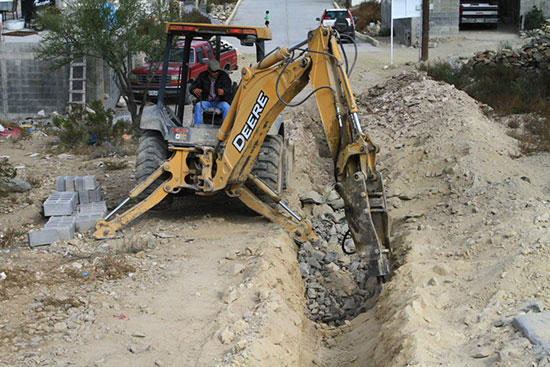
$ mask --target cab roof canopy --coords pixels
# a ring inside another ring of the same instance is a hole
[[[186,35],[192,35],[195,37],[201,37],[207,39],[213,36],[236,37],[234,38],[244,39],[250,36],[254,37],[258,40],[271,40],[272,36],[271,29],[262,27],[239,26],[231,25],[224,25],[200,23],[165,22],[165,31],[167,34],[188,36]]]

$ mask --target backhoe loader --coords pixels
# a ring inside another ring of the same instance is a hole
[[[141,124],[142,131],[136,164],[136,177],[140,182],[130,193],[128,198],[103,219],[96,223],[95,238],[114,238],[117,230],[156,205],[164,205],[176,194],[184,192],[206,195],[224,191],[230,196],[238,198],[251,209],[288,229],[292,236],[305,240],[317,239],[309,220],[298,215],[281,200],[285,146],[282,136],[284,129],[278,116],[283,108],[299,105],[311,96],[315,96],[334,166],[335,188],[344,200],[346,217],[356,251],[367,265],[368,276],[378,277],[381,282],[389,272],[389,220],[381,174],[375,168],[375,158],[378,148],[363,130],[357,113],[358,109],[348,79],[348,60],[340,43],[337,30],[322,26],[309,32],[306,39],[290,47],[277,48],[266,55],[264,42],[271,39],[271,29],[256,27],[169,22],[165,24],[166,40],[161,82],[157,105],[144,115]],[[219,44],[221,37],[235,37],[244,45],[256,47],[256,63],[241,68],[241,78],[228,114],[220,125],[196,124],[183,121],[185,105],[188,98],[188,82],[190,47],[193,39],[209,39]],[[185,42],[180,78],[179,102],[174,110],[163,104],[169,57],[175,43],[183,38]],[[298,103],[291,103],[309,82],[313,91]],[[124,205],[135,197],[140,201],[121,215],[113,216]]]

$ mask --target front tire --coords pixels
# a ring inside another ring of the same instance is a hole
[[[263,143],[251,173],[262,181],[280,196],[282,194],[285,178],[285,174],[284,170],[286,165],[284,164],[285,154],[283,139],[282,135],[268,135]],[[253,185],[250,185],[252,192],[270,206],[274,207],[277,205],[262,191]]]
[[[139,145],[137,150],[136,167],[136,172],[135,177],[138,183],[142,182],[150,176],[165,161],[170,157],[170,152],[167,143],[160,132],[153,130],[144,130],[139,140]],[[170,177],[170,174],[165,172],[137,197],[139,201],[143,200],[161,185],[164,181]],[[159,210],[169,208],[173,200],[173,196],[170,194],[153,208]]]

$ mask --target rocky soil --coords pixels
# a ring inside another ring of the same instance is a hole
[[[491,50],[478,53],[472,58],[466,58],[459,60],[458,64],[474,68],[478,65],[492,65],[499,64],[507,67],[511,66],[525,70],[550,70],[550,21],[547,21],[543,28],[533,33],[530,41],[518,50],[508,49],[504,49],[499,51]]]
[[[492,119],[488,109],[454,87],[428,79],[425,74],[407,71],[357,95],[363,127],[380,147],[377,164],[384,177],[392,222],[392,275],[381,289],[363,277],[361,261],[343,253],[339,243],[346,231],[341,202],[332,187],[332,166],[314,102],[283,112],[293,153],[286,202],[300,214],[310,216],[322,240],[297,244],[279,227],[251,214],[226,197],[178,199],[172,210],[148,213],[124,229],[121,239],[96,241],[87,236],[30,251],[21,234],[46,222],[40,213],[41,202],[53,191],[57,175],[96,174],[111,208],[121,201],[134,184],[132,168],[108,172],[98,164],[106,158],[47,153],[51,137],[35,135],[29,141],[0,140],[0,156],[8,156],[19,176],[35,184],[29,192],[8,194],[0,198],[0,228],[5,245],[0,254],[0,366],[306,366],[550,366],[550,362],[540,346],[533,344],[511,325],[516,315],[546,311],[550,302],[549,282],[550,270],[550,155],[521,156],[517,142],[507,135],[507,126]],[[112,159],[134,165],[135,155]]]

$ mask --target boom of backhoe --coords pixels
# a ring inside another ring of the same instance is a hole
[[[347,221],[358,253],[367,262],[369,276],[382,277],[390,273],[386,255],[389,251],[389,222],[382,179],[375,166],[375,155],[378,150],[367,134],[362,131],[357,112],[357,107],[338,46],[336,32],[322,26],[309,33],[307,39],[291,47],[276,50],[253,65],[241,68],[241,81],[226,118],[216,131],[214,144],[193,144],[193,138],[197,130],[175,119],[175,127],[168,128],[177,131],[182,141],[169,144],[172,156],[130,193],[130,198],[135,198],[162,175],[168,174],[168,178],[145,199],[111,221],[103,220],[98,221],[95,234],[97,238],[113,237],[119,228],[157,204],[166,196],[184,189],[191,190],[200,195],[206,195],[225,190],[228,195],[237,197],[254,211],[285,227],[296,237],[307,239],[315,238],[309,221],[298,216],[281,201],[280,193],[252,174],[254,164],[270,130],[280,112],[300,93],[308,83],[312,86],[334,164],[336,188],[344,201]],[[220,32],[233,27],[183,23],[166,23],[167,35],[182,35],[205,34],[213,30]],[[251,187],[280,206],[274,208],[258,197]],[[241,27],[247,30],[247,37],[253,36],[252,27]]]

